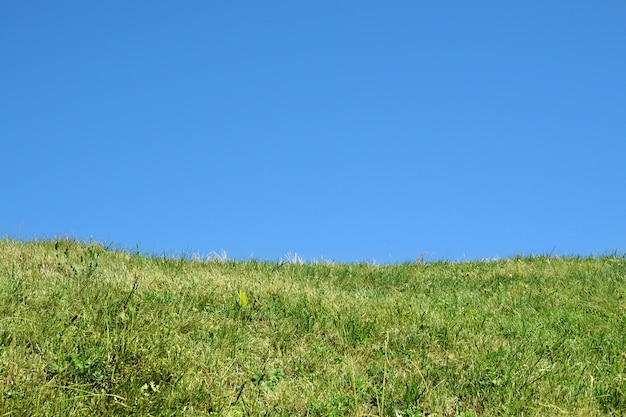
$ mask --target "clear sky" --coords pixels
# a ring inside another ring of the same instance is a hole
[[[157,254],[197,256],[226,252],[227,258],[277,260],[296,253],[306,260],[362,261],[383,263],[412,261],[425,251],[428,259],[464,260],[525,255],[599,255],[626,252],[626,4],[618,0],[440,1],[271,1],[48,1],[8,0],[0,2],[0,236],[26,240],[65,237],[96,240],[120,248]]]

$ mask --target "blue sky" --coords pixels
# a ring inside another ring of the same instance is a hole
[[[464,260],[536,254],[579,255],[626,253],[626,5],[610,0],[473,1],[114,1],[104,2],[8,0],[0,3],[0,175],[1,181],[0,236],[29,240],[62,237],[97,240],[120,248],[176,256],[226,252],[228,258],[278,260],[296,252],[306,260],[405,262],[427,251],[429,259]]]

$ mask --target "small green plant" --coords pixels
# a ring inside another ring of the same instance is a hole
[[[239,295],[238,302],[241,307],[247,307],[248,305],[247,297],[245,292],[241,291],[240,290]]]

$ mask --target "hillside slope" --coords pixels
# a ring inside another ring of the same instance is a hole
[[[70,241],[19,242],[0,239],[0,415],[111,415],[216,415],[403,416],[626,415],[626,260],[622,257],[582,258],[519,258],[490,262],[411,264],[383,266],[364,264],[305,264],[250,261],[201,261],[148,257]]]

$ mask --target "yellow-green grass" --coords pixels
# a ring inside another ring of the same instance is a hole
[[[159,258],[108,249],[96,244],[66,240],[23,242],[0,240],[0,416],[81,416],[92,415],[175,416],[275,416],[591,416],[626,415],[626,258],[618,256],[583,258],[524,257],[490,262],[438,262],[379,266],[367,264],[313,264]]]

